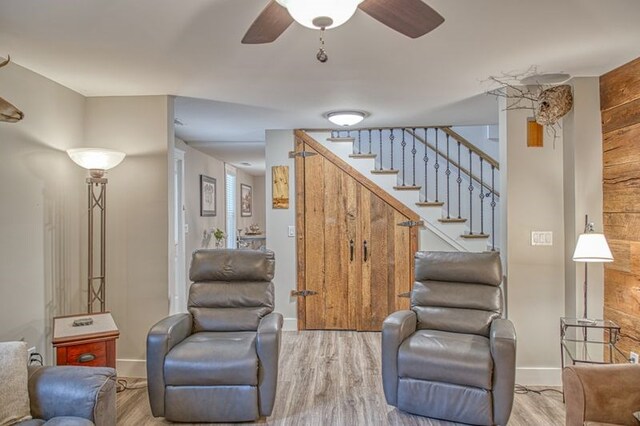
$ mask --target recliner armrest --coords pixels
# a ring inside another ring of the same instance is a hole
[[[283,319],[281,314],[272,312],[261,319],[257,332],[257,338],[256,349],[259,360],[258,383],[260,416],[269,416],[272,412],[275,400],[275,394],[277,385],[279,352]]]
[[[415,312],[408,310],[398,311],[390,315],[384,320],[382,330],[382,366],[383,386],[386,399],[389,404],[396,405],[397,401],[398,373],[398,367],[397,363],[398,355],[398,349],[404,340],[416,331],[417,319]]]
[[[164,362],[166,354],[177,344],[182,341],[190,335],[192,330],[192,315],[185,313],[168,316],[154,325],[150,330],[147,337],[147,376],[149,399],[153,415],[157,417],[164,416],[164,394],[165,390],[164,373]]]
[[[116,372],[113,368],[102,367],[56,366],[54,367],[29,367],[29,376],[28,383],[31,413],[33,417],[45,420],[63,416],[78,417],[87,419],[94,422],[96,426],[116,426],[116,391],[115,386]]]
[[[604,422],[623,425],[637,424],[637,420],[633,417],[633,413],[640,410],[640,365],[630,364],[608,364],[604,365],[578,364],[565,367],[562,374],[563,389],[566,402],[566,426],[581,426],[590,422],[600,423]]]
[[[494,420],[497,425],[506,425],[508,421],[512,408],[514,395],[515,377],[516,341],[516,333],[512,321],[505,319],[496,319],[492,321],[490,332],[490,349],[494,364],[493,382]]]

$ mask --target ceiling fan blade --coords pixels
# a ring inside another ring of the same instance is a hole
[[[436,11],[421,0],[364,0],[358,7],[375,19],[393,29],[411,38],[418,38],[433,30],[444,22],[444,18]]]
[[[259,44],[270,43],[274,41],[293,23],[293,19],[285,8],[278,4],[275,0],[271,0],[265,8],[252,24],[242,40],[242,44]]]

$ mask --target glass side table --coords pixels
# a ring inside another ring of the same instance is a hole
[[[601,364],[620,363],[628,362],[625,355],[616,346],[620,333],[620,326],[609,320],[595,320],[587,323],[580,318],[560,318],[561,356],[562,369],[565,365],[565,354],[567,355],[572,364],[581,363]],[[589,338],[589,333],[590,329],[594,333],[603,334],[602,338],[594,340]],[[571,329],[575,329],[575,338],[567,336],[567,332]]]

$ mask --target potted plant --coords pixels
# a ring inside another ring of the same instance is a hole
[[[224,245],[224,241],[223,241],[225,237],[224,231],[219,228],[216,228],[213,233],[214,238],[216,239],[215,246],[217,248],[222,248]]]

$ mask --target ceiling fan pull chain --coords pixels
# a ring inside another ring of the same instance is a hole
[[[324,42],[324,35],[325,27],[321,27],[320,32],[320,47],[316,57],[319,62],[323,63],[327,62],[328,58],[328,56],[324,47],[325,43]]]

